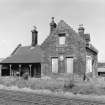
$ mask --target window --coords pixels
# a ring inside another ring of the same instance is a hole
[[[52,58],[52,72],[54,73],[58,73],[58,58]]]
[[[92,57],[90,56],[86,56],[86,73],[88,73],[92,72]]]
[[[65,34],[61,34],[60,36],[59,34],[59,45],[64,45],[65,43]]]
[[[73,73],[73,58],[71,58],[67,57],[66,60],[67,69],[67,73]]]

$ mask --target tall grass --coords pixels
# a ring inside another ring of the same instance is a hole
[[[1,84],[8,87],[13,86],[17,86],[19,88],[26,88],[24,87],[29,88],[34,90],[37,89],[47,89],[52,91],[56,91],[61,90],[65,92],[66,91],[67,91],[77,94],[90,94],[105,95],[105,79],[100,78],[94,79],[96,80],[92,79],[90,80],[92,81],[78,81],[78,82],[74,80],[69,80],[62,78],[55,79],[53,78],[45,78],[41,79],[33,78],[29,78],[28,80],[24,80],[23,78],[5,77],[0,77],[0,84]]]
[[[20,88],[24,88],[25,87],[33,89],[48,89],[54,91],[56,89],[60,89],[64,87],[64,82],[60,80],[54,79],[50,79],[46,80],[42,79],[30,78],[27,80],[25,80],[21,78],[19,79],[20,78],[8,77],[1,77],[0,80],[0,84],[7,86],[7,87],[12,86],[16,86]]]

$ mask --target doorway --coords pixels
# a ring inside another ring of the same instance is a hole
[[[9,65],[3,65],[1,69],[1,76],[10,76],[10,70]]]
[[[40,63],[36,63],[32,65],[31,73],[31,77],[33,77],[40,78],[41,76],[41,64]]]

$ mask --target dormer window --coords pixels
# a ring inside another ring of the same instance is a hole
[[[60,34],[59,37],[59,45],[64,45],[66,40],[65,35],[66,34]]]

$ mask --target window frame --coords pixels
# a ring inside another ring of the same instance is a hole
[[[66,57],[65,64],[66,62],[66,73],[69,74],[73,74],[74,72],[74,57]],[[68,58],[72,59],[72,71],[69,71],[68,73],[67,67],[68,69],[67,64],[67,60]]]
[[[59,34],[58,39],[58,43],[60,46],[64,46],[66,43],[66,37],[65,33],[61,33],[63,34]],[[61,40],[61,38],[62,38],[62,39]],[[63,40],[63,38],[64,38],[64,39]],[[61,42],[62,41],[64,42]]]
[[[92,57],[88,55],[86,55],[86,73],[90,73],[93,72],[92,63]],[[91,66],[90,64],[91,62]],[[88,69],[89,69],[89,70],[88,71]]]
[[[51,57],[51,72],[54,73],[58,73],[59,72],[58,70],[59,66],[58,68],[59,64],[59,58],[57,57]],[[53,70],[53,59],[57,59],[57,71],[55,70]]]

